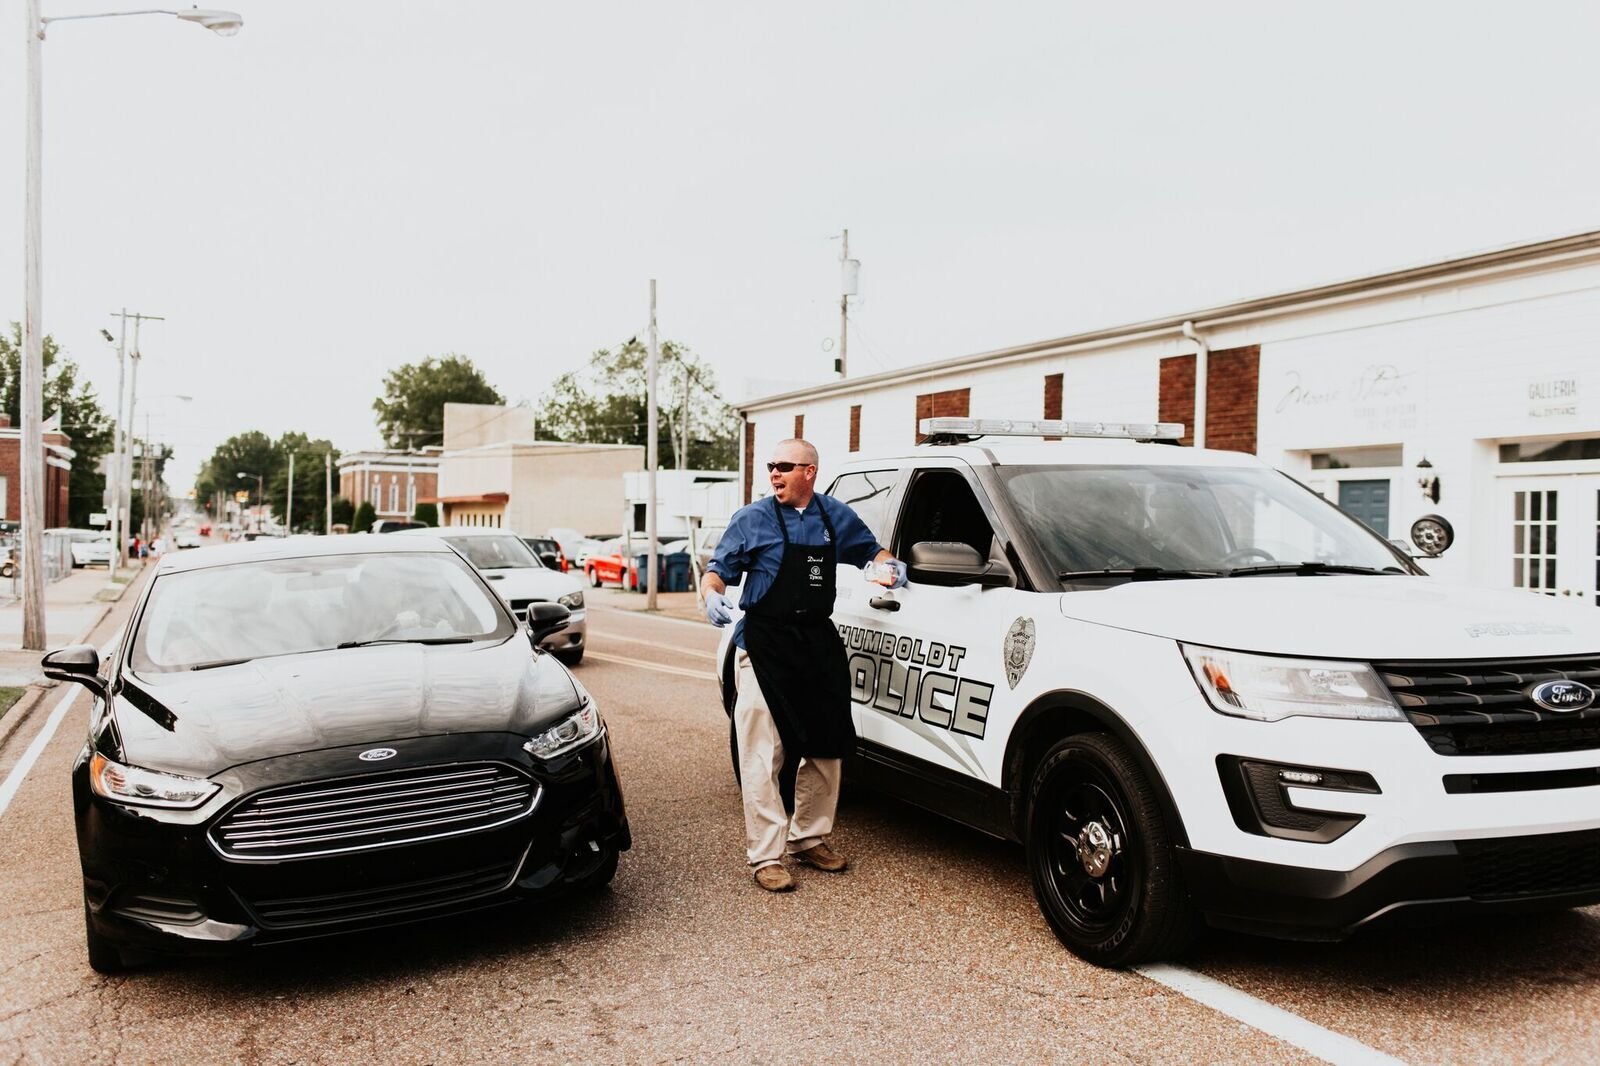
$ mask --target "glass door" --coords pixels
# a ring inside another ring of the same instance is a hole
[[[1580,604],[1600,606],[1600,475],[1577,474],[1573,475],[1503,478],[1505,522],[1509,535],[1509,575],[1511,586]]]

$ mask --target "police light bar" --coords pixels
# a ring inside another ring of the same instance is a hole
[[[1143,440],[1180,440],[1186,427],[1180,423],[1087,422],[1058,420],[985,419],[941,417],[920,419],[919,431],[929,437],[962,437],[997,436],[1119,438]]]

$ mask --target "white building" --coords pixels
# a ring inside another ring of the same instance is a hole
[[[1417,516],[1437,512],[1454,524],[1457,544],[1425,568],[1446,579],[1529,588],[1584,604],[1600,601],[1600,234],[1595,231],[1058,339],[987,352],[752,400],[739,405],[744,418],[743,499],[765,491],[759,466],[778,439],[801,435],[819,447],[826,485],[830,468],[850,453],[909,443],[919,418],[938,415],[1182,422],[1206,446],[1254,452],[1393,537],[1404,537]]]
[[[739,471],[658,469],[656,490],[658,539],[665,541],[689,538],[691,529],[725,526],[729,517],[741,505]],[[625,473],[623,481],[624,510],[621,528],[629,537],[642,537],[647,530],[648,471]]]

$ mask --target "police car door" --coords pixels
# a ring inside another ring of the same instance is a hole
[[[858,735],[865,745],[891,749],[878,753],[903,764],[905,757],[974,779],[999,785],[1005,738],[1017,709],[1009,706],[1004,655],[1009,627],[1027,616],[1030,596],[1011,587],[996,587],[915,570],[910,584],[894,593],[855,600],[860,621],[843,632],[849,658]],[[891,545],[897,557],[912,563],[918,544],[966,545],[975,562],[998,561],[997,571],[1008,573],[998,519],[969,466],[957,460],[932,460],[910,472]]]

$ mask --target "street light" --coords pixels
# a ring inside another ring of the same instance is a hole
[[[44,650],[46,638],[44,612],[43,536],[45,477],[42,450],[43,365],[42,352],[42,45],[49,22],[166,13],[229,37],[242,27],[243,19],[235,13],[194,8],[188,10],[154,9],[61,16],[42,18],[39,0],[24,0],[26,23],[26,157],[24,242],[25,292],[22,332],[21,449],[23,548],[22,599],[23,603],[23,649]]]
[[[238,472],[236,476],[240,479],[254,478],[257,483],[257,490],[255,523],[256,531],[259,532],[260,528],[260,517],[259,510],[261,506],[263,498],[263,475],[243,472]]]

